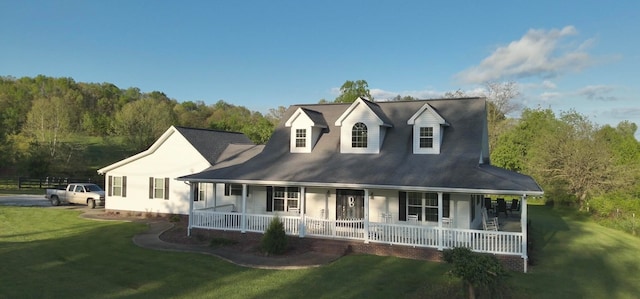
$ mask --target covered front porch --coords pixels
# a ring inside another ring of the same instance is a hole
[[[390,201],[395,203],[403,201],[396,198],[386,198],[381,202],[385,190],[375,189],[376,197],[371,189],[362,189],[363,201],[362,214],[355,213],[356,217],[345,218],[327,216],[326,210],[316,214],[306,213],[307,199],[320,196],[327,200],[320,203],[335,209],[328,204],[331,192],[325,189],[315,188],[313,194],[307,192],[308,188],[300,187],[299,205],[284,211],[260,212],[249,208],[253,204],[266,200],[259,187],[251,186],[252,193],[249,197],[248,186],[243,183],[239,206],[222,201],[214,202],[212,206],[198,207],[190,206],[189,228],[260,233],[265,232],[273,218],[278,217],[283,224],[287,234],[293,236],[356,241],[367,243],[395,245],[442,250],[457,247],[466,247],[478,252],[522,257],[526,266],[527,255],[526,216],[526,195],[520,196],[521,208],[519,212],[499,217],[500,230],[483,230],[478,219],[484,196],[465,194],[452,194],[451,198],[467,198],[459,202],[453,200],[447,208],[452,211],[461,210],[462,202],[469,205],[462,210],[467,213],[475,215],[466,220],[459,214],[445,212],[444,207],[445,192],[437,192],[437,221],[426,221],[425,218],[412,217],[410,206],[406,208],[407,214],[403,216],[398,215],[398,210],[389,209],[381,211],[371,207],[373,201],[383,208]],[[334,191],[336,200],[339,192]]]
[[[516,255],[521,256],[526,253],[526,247],[523,247],[524,234],[520,231],[489,231],[470,229],[463,229],[408,223],[397,223],[367,222],[363,219],[343,220],[317,219],[319,218],[284,215],[246,214],[235,212],[217,212],[212,209],[193,210],[190,216],[190,228],[213,229],[246,232],[264,233],[268,227],[273,218],[278,217],[284,225],[287,234],[302,237],[314,237],[336,239],[361,240],[366,243],[382,243],[386,244],[443,249],[458,247],[467,247],[474,251],[497,254]],[[519,223],[520,219],[510,219],[504,218],[504,227],[512,230],[522,227]]]

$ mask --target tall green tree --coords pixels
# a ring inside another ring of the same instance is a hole
[[[617,174],[610,148],[598,143],[593,137],[598,128],[584,116],[574,111],[570,111],[562,114],[560,118],[561,125],[556,128],[555,134],[542,138],[538,138],[532,149],[529,167],[541,182],[553,183],[554,188],[562,186],[565,191],[572,196],[574,201],[582,208],[588,197],[596,193],[607,192],[616,187],[616,180],[612,178]]]
[[[359,97],[365,97],[372,101],[374,100],[370,93],[367,81],[363,80],[351,81],[347,80],[340,88],[340,95],[333,101],[336,103],[351,103],[355,101]]]
[[[114,134],[124,136],[128,143],[135,149],[139,151],[147,148],[166,130],[175,123],[175,119],[172,107],[165,101],[149,98],[141,99],[127,104],[116,114],[114,122]]]
[[[391,99],[391,101],[413,101],[418,99],[416,98],[408,95],[404,96],[398,95],[397,96]]]
[[[487,118],[489,130],[489,145],[491,150],[495,148],[497,144],[499,136],[503,134],[513,124],[507,116],[507,115],[520,109],[520,106],[515,101],[520,95],[518,85],[512,81],[506,82],[485,82],[485,95],[488,101],[487,110]]]
[[[530,156],[530,151],[536,143],[544,144],[544,140],[538,142],[537,139],[542,138],[550,138],[555,135],[556,128],[561,125],[551,109],[525,109],[520,119],[515,126],[500,136],[495,147],[491,151],[491,160],[494,165],[511,170],[526,173],[530,171],[527,167]]]
[[[269,109],[269,113],[265,117],[275,126],[277,126],[284,116],[285,112],[286,112],[287,108],[283,106],[278,106],[277,108],[273,108]]]
[[[23,129],[25,135],[33,138],[37,144],[45,147],[50,158],[55,158],[61,145],[63,140],[69,136],[72,132],[71,119],[70,115],[72,111],[69,107],[64,99],[56,96],[50,98],[39,98],[34,101],[32,107],[27,116],[27,120]]]
[[[216,104],[212,106],[213,112],[207,121],[210,128],[220,130],[241,132],[248,136],[254,143],[263,144],[267,142],[273,131],[274,126],[273,122],[266,118],[259,112],[253,112],[243,106],[238,106],[230,104],[220,99]]]

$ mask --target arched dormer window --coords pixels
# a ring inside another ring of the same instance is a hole
[[[367,148],[368,139],[367,136],[367,127],[364,123],[360,122],[357,122],[352,128],[352,147],[355,148]]]

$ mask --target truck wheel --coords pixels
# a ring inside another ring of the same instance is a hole
[[[87,202],[87,204],[90,209],[94,209],[96,205],[95,202],[95,200],[91,199],[90,198]]]
[[[60,205],[60,201],[58,197],[56,196],[52,196],[50,200],[53,207],[54,206],[58,206]]]

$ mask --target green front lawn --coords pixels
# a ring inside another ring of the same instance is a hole
[[[269,298],[460,298],[463,293],[459,281],[445,274],[450,265],[396,258],[358,255],[343,257],[331,265],[303,270],[263,270],[238,267],[214,257],[200,254],[164,252],[140,248],[131,243],[132,236],[146,229],[145,225],[136,223],[95,221],[79,218],[77,211],[54,208],[0,207],[0,298]],[[530,211],[538,250],[533,257],[537,264],[526,274],[512,273],[505,288],[513,298],[636,298],[640,292],[640,281],[637,274],[640,269],[640,239],[584,221],[542,206],[531,206]]]

